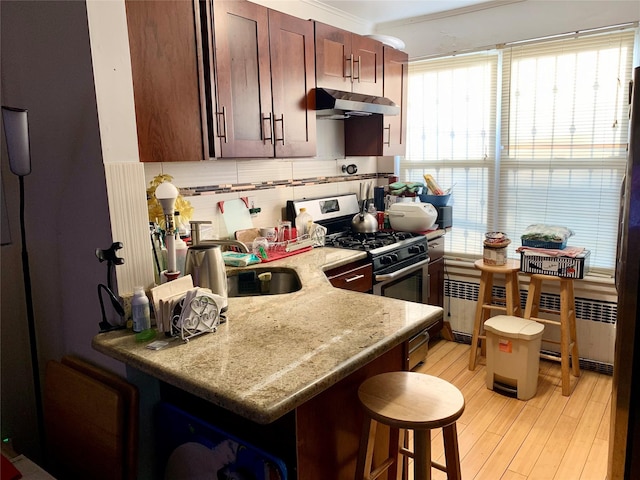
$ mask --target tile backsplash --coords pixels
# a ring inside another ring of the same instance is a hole
[[[252,217],[254,227],[274,226],[282,217],[287,200],[345,193],[358,193],[360,181],[373,181],[377,185],[387,184],[387,177],[393,173],[393,161],[383,158],[367,157],[344,159],[322,160],[314,159],[265,159],[235,160],[231,159],[194,162],[144,164],[147,185],[159,173],[172,175],[172,181],[194,208],[193,220],[212,221],[211,226],[202,226],[202,238],[223,238],[228,235],[217,206],[218,202],[244,197],[248,198],[249,206],[260,208],[260,212]],[[353,175],[342,173],[343,164],[357,164],[358,172]]]
[[[278,159],[214,159],[200,162],[144,163],[146,185],[158,174],[170,174],[173,178],[173,184],[180,189],[181,193],[194,207],[193,220],[212,221],[211,227],[203,226],[202,238],[223,238],[228,234],[217,206],[218,201],[247,197],[250,204],[262,210],[252,218],[254,227],[274,226],[282,217],[286,201],[300,198],[358,192],[360,182],[373,180],[378,185],[388,184],[387,178],[394,172],[394,157],[344,157],[344,131],[342,121],[320,119],[317,123],[317,155],[312,158]],[[357,165],[357,173],[352,176],[342,172],[342,166],[350,164]]]

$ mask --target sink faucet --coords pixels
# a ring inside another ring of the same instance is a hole
[[[192,240],[192,245],[198,245],[202,244],[207,245],[219,245],[222,247],[234,247],[244,254],[249,252],[247,245],[242,242],[235,240],[214,239],[200,240],[200,224],[211,224],[211,221],[190,221]]]
[[[204,240],[199,242],[199,245],[217,245],[229,247],[233,247],[237,248],[240,252],[245,253],[249,252],[247,245],[240,241],[236,240],[212,239]]]

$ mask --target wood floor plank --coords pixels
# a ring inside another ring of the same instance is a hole
[[[496,419],[506,404],[506,399],[495,398],[491,391],[486,398],[491,401],[486,403],[484,408],[479,410],[471,422],[467,424],[464,430],[458,434],[459,449],[461,458],[465,458],[480,440],[487,430],[488,426]]]
[[[461,463],[462,479],[473,479],[483,466],[494,451],[502,439],[502,436],[489,432],[484,432],[478,439],[471,450],[462,458]]]
[[[539,457],[566,405],[569,399],[561,394],[561,390],[555,390],[536,421],[520,449],[509,466],[509,470],[526,476],[529,475]]]
[[[527,477],[517,473],[510,470],[507,470],[504,475],[499,479],[502,480],[526,480]]]
[[[580,479],[581,480],[603,480],[607,477],[608,457],[608,441],[596,438],[587,457]]]
[[[528,405],[528,403],[514,398],[507,398],[506,405],[501,411],[499,417],[488,426],[487,431],[501,435],[505,435],[519,416],[524,408]]]
[[[576,418],[580,418],[587,404],[591,399],[597,382],[598,374],[590,371],[582,371],[579,381],[575,386],[570,396],[570,399],[563,413],[564,414]]]
[[[606,405],[599,402],[588,402],[584,411],[584,415],[581,416],[575,432],[571,439],[557,472],[554,478],[558,480],[565,480],[580,479],[585,464],[590,450],[593,445]]]
[[[610,440],[609,437],[611,422],[610,424],[611,416],[611,396],[607,402],[606,406],[600,426],[596,435],[596,438],[606,441]]]
[[[534,407],[525,407],[520,415],[503,437],[501,441],[475,477],[475,480],[492,480],[499,479],[507,470],[509,466],[540,414],[540,410]]]
[[[563,415],[561,415],[541,453],[532,470],[528,477],[528,480],[549,480],[554,478],[555,474],[558,469],[570,440],[576,429],[578,422],[575,418]]]

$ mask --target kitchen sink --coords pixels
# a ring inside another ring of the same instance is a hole
[[[302,285],[298,276],[295,270],[287,268],[272,268],[263,267],[257,268],[240,270],[230,273],[227,278],[228,282],[228,297],[235,297],[263,295],[274,295],[290,293],[300,290]]]

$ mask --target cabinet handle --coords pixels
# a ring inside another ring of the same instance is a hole
[[[262,115],[261,113],[261,121],[263,133],[263,144],[264,142],[265,144],[268,139],[270,141],[272,145],[274,144],[273,131],[272,115],[271,112],[267,115]],[[268,138],[266,135],[266,131],[264,127],[264,122],[267,120],[270,128],[270,135]]]
[[[364,278],[364,276],[363,274],[359,274],[352,277],[348,278],[345,279],[345,283],[349,283],[360,279]]]
[[[383,130],[388,130],[388,140],[382,143],[389,146],[391,145],[391,124],[388,124],[388,126],[383,128],[385,129]]]
[[[360,83],[361,77],[361,56],[359,56],[358,55],[357,60],[353,60],[353,54],[352,57],[352,62],[357,63],[358,68],[357,69],[357,76],[354,76],[353,80],[357,80],[359,84]]]
[[[275,138],[275,142],[281,141],[283,146],[285,145],[285,134],[284,119],[284,115],[282,112],[280,119],[273,118],[275,119],[273,120],[274,126],[274,135],[275,133],[275,123],[277,122],[281,122],[281,129],[282,133],[281,138]]]
[[[218,138],[222,138],[224,139],[224,143],[228,143],[227,132],[227,123],[226,108],[224,105],[222,108],[222,112],[216,112],[216,116],[218,119],[221,115],[223,119],[223,131],[222,136],[219,132],[220,132],[220,125],[219,120],[217,125],[218,129],[218,132],[217,136]]]
[[[349,63],[349,74],[345,73],[345,77],[351,79],[351,84],[354,80],[353,76],[354,64],[354,58],[353,54],[350,54],[349,58],[345,58],[345,65],[348,61]]]

